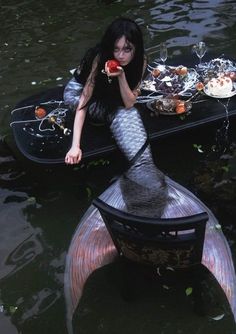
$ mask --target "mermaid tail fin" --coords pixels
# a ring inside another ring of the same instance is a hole
[[[90,206],[81,220],[73,236],[66,258],[66,267],[64,277],[64,292],[66,304],[67,316],[67,326],[69,334],[73,334],[72,321],[74,312],[77,307],[83,291],[86,282],[88,278],[96,269],[113,262],[117,258],[118,254],[113,242],[97,209],[92,206]],[[122,198],[120,195],[119,189],[117,189],[117,182],[114,182],[101,197],[112,205],[118,208],[123,208],[123,203]]]

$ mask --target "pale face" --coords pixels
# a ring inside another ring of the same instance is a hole
[[[115,42],[114,51],[113,50],[114,58],[122,65],[120,66],[125,66],[129,64],[133,58],[134,56],[135,48],[133,44],[126,40],[125,36],[123,36]]]

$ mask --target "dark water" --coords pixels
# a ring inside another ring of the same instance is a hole
[[[10,111],[19,100],[45,89],[64,84],[70,77],[69,70],[76,66],[85,49],[96,43],[107,24],[117,16],[124,15],[136,20],[142,29],[150,61],[158,57],[158,44],[166,39],[169,49],[169,58],[182,54],[191,56],[191,47],[196,41],[205,40],[209,50],[219,55],[223,53],[236,56],[236,1],[147,1],[143,0],[111,1],[102,1],[46,0],[4,1],[0,0],[0,85],[0,135],[2,140],[11,134],[8,124]],[[1,141],[0,150],[0,284],[0,334],[27,333],[66,333],[65,322],[65,309],[63,295],[63,276],[66,253],[74,230],[93,197],[106,188],[111,178],[117,171],[114,165],[90,167],[81,175],[71,169],[60,171],[34,169],[31,177],[28,169],[17,162]],[[157,333],[161,334],[184,333],[233,333],[231,316],[225,316],[220,322],[207,318],[200,320],[191,316],[189,305],[178,299],[178,293],[171,299],[171,292],[164,294],[159,291],[155,296],[147,291],[151,303],[142,293],[140,301],[132,305],[124,305],[117,296],[113,285],[106,281],[106,270],[98,275],[88,288],[88,292],[79,311],[82,333]],[[200,159],[190,143],[182,142],[180,148],[177,143],[168,148],[168,156],[162,146],[157,147],[160,166],[178,181],[187,184]],[[235,231],[233,226],[228,235],[234,255]],[[185,164],[186,153],[191,157],[191,164]],[[177,300],[178,309],[170,300]],[[225,313],[229,312],[226,306],[222,306]],[[175,161],[178,153],[178,165]]]

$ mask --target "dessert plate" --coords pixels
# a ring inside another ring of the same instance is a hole
[[[236,96],[236,90],[234,86],[234,89],[230,92],[229,93],[222,95],[214,95],[210,93],[207,86],[205,86],[203,90],[206,95],[210,97],[221,99],[233,97],[235,94]]]
[[[142,90],[152,92],[163,95],[176,94],[184,96],[191,96],[194,89],[195,91],[195,85],[198,81],[199,76],[195,69],[191,68],[187,68],[187,73],[184,75],[177,74],[176,71],[178,68],[185,67],[181,65],[177,66],[164,66],[157,63],[154,67],[150,66],[148,68],[149,72],[150,72],[142,83],[141,88]],[[155,69],[159,71],[159,75],[156,77],[152,74]]]

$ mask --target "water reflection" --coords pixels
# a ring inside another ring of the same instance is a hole
[[[122,333],[126,334],[135,333],[141,334],[145,333],[152,334],[160,333],[165,334],[182,334],[193,333],[199,334],[210,333],[219,334],[228,333],[226,334],[234,333],[234,327],[231,313],[228,308],[228,304],[219,287],[211,276],[206,275],[201,285],[202,292],[204,295],[204,305],[200,306],[208,316],[200,316],[197,312],[197,308],[194,308],[193,295],[186,295],[186,287],[191,287],[190,277],[168,270],[165,275],[160,277],[150,270],[134,264],[127,268],[128,274],[123,273],[124,269],[121,263],[117,262],[98,270],[91,275],[85,286],[84,294],[80,302],[75,318],[75,333]],[[126,274],[134,284],[128,287],[124,296],[124,278]],[[224,315],[220,321],[214,320],[218,315]]]
[[[22,299],[17,302],[18,308],[20,308],[22,313],[17,315],[18,324],[21,325],[27,320],[32,318],[33,317],[37,317],[41,314],[45,312],[56,303],[60,296],[60,295],[59,291],[54,291],[51,289],[47,288],[43,288],[43,289],[39,291],[35,294],[33,295],[27,300]]]
[[[158,44],[163,39],[168,40],[168,47],[173,48],[174,54],[178,53],[178,49],[185,53],[191,52],[191,46],[197,42],[206,39],[211,48],[215,50],[219,49],[219,52],[229,51],[225,49],[231,48],[231,44],[225,45],[228,41],[228,29],[233,29],[235,25],[235,4],[232,0],[225,4],[225,1],[205,1],[207,2],[198,1],[192,2],[180,1],[177,3],[173,1],[157,3],[156,6],[150,9],[150,22],[148,26],[153,45],[154,40]],[[224,46],[216,43],[217,38],[223,39]]]
[[[1,328],[2,333],[11,334],[17,334],[18,332],[18,331],[14,325],[12,325],[9,317],[5,316],[2,314],[0,314],[0,318]]]
[[[59,308],[62,315],[63,313],[63,280],[65,256],[65,248],[67,248],[61,234],[62,227],[57,227],[60,214],[57,206],[61,199],[63,203],[61,191],[49,191],[45,197],[40,199],[40,191],[37,192],[40,205],[37,202],[35,197],[25,192],[1,189],[0,204],[1,215],[0,220],[1,231],[0,238],[0,280],[1,284],[0,295],[0,302],[3,315],[7,316],[11,316],[13,322],[19,328],[26,328],[33,319],[37,322],[41,315],[48,311],[55,318]],[[51,225],[45,227],[43,222]],[[57,238],[54,230],[57,230]],[[63,247],[59,243],[64,243]],[[61,326],[63,326],[63,316],[62,321]],[[72,232],[69,227],[70,233],[70,236]],[[71,221],[67,218],[67,222]],[[39,220],[41,224],[36,221]],[[51,215],[49,212],[50,207]]]
[[[32,228],[30,224],[25,219],[22,211],[32,204],[28,199],[27,194],[19,192],[10,191],[2,189],[0,195],[0,208],[1,212],[0,223],[1,227],[0,244],[0,252],[1,256],[0,269],[0,279],[5,279],[20,270],[30,262],[34,260],[43,250],[40,239],[41,230]]]

